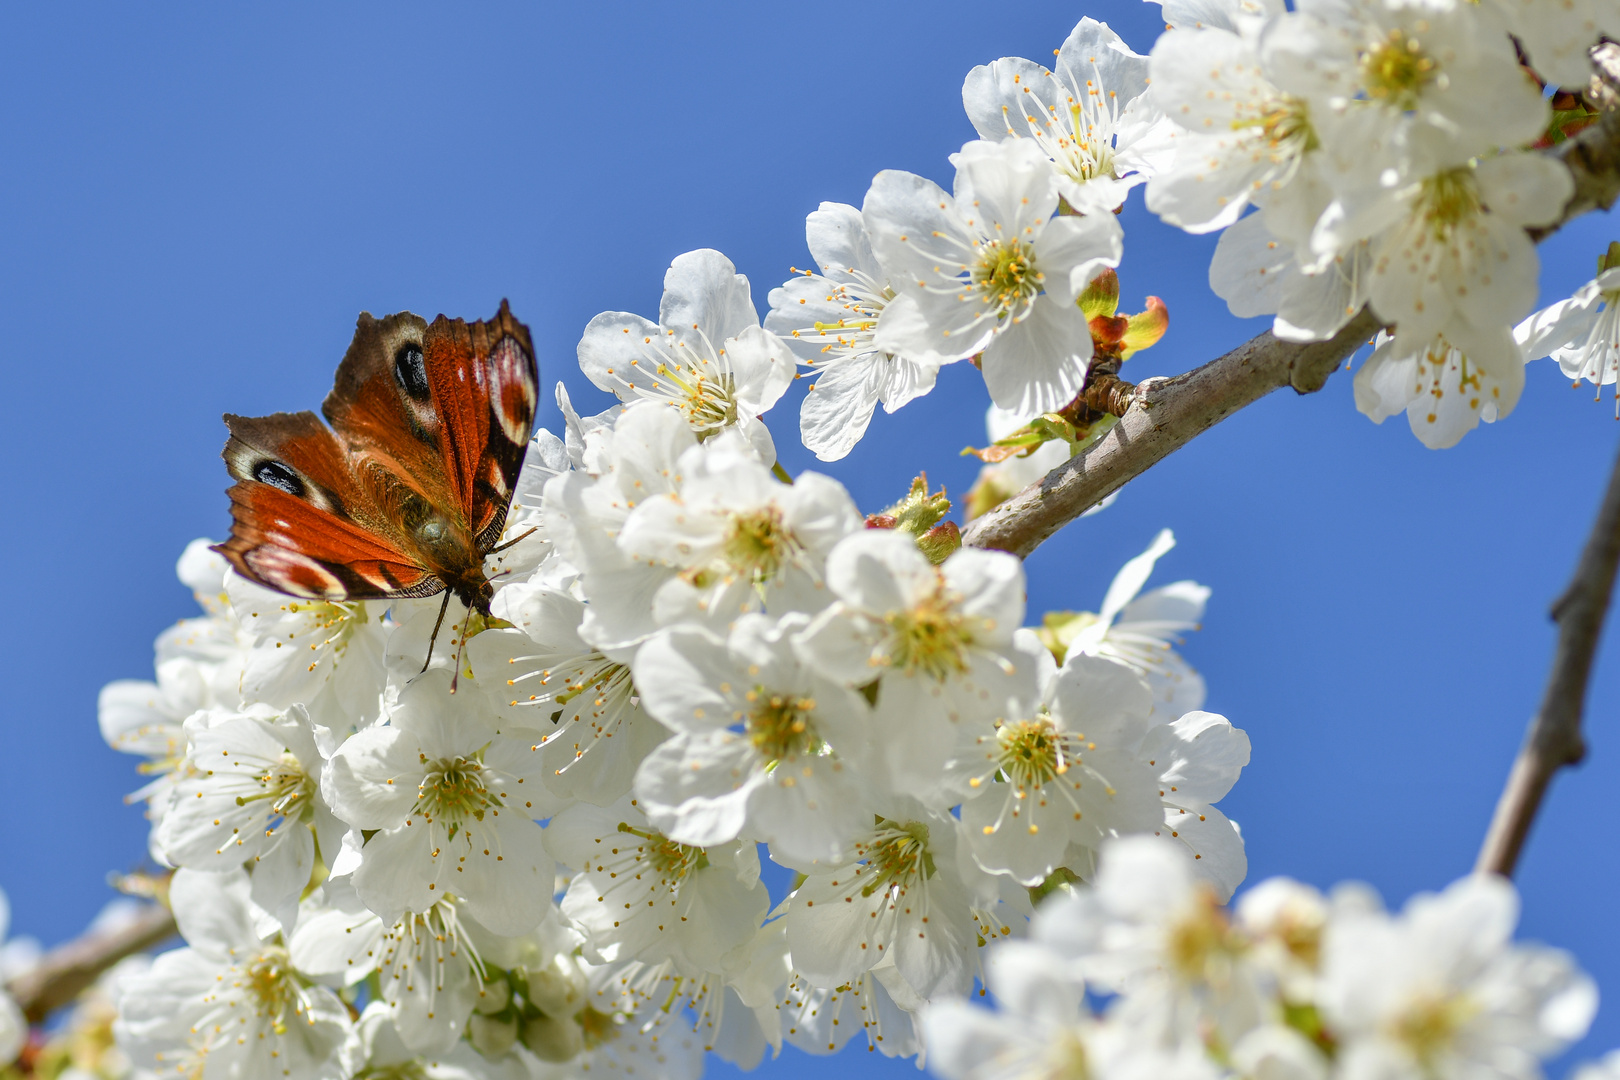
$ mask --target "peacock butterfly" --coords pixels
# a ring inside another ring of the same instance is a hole
[[[483,569],[485,557],[497,550],[532,428],[537,399],[538,372],[528,328],[513,318],[505,300],[492,320],[469,323],[441,315],[431,323],[408,311],[377,319],[363,312],[322,411],[331,428],[310,411],[253,418],[226,414],[230,437],[222,455],[235,482],[229,490],[233,520],[230,540],[215,547],[245,578],[291,596],[327,601],[424,597],[446,591],[487,618],[494,590]]]

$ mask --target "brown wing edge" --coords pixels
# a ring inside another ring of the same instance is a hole
[[[378,319],[363,311],[358,317],[354,335],[334,375],[334,386],[322,404],[322,413],[333,427],[341,430],[348,425],[350,415],[361,400],[368,383],[379,378],[406,403],[408,420],[413,421],[415,436],[433,446],[437,438],[424,434],[433,428],[431,407],[423,413],[413,407],[410,397],[400,392],[393,370],[394,358],[401,346],[413,344],[420,348],[428,327],[427,321],[411,312],[403,311]]]

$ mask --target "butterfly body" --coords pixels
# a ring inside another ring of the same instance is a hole
[[[335,601],[431,596],[448,589],[469,608],[487,615],[494,589],[484,573],[484,558],[498,546],[532,427],[538,392],[538,374],[530,335],[503,304],[494,319],[471,323],[439,317],[431,324],[407,311],[377,320],[363,313],[321,412],[282,413],[264,417],[225,416],[231,435],[223,454],[232,477],[232,536],[218,549],[242,575],[273,590],[314,600]]]

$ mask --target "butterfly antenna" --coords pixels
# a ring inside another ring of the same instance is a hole
[[[437,635],[441,627],[452,593],[447,589],[430,638],[429,648],[421,671],[425,672],[430,664],[433,653]]]
[[[512,547],[528,537],[538,531],[538,527],[531,527],[526,531],[513,539],[491,549],[489,554],[495,554]]]
[[[464,651],[471,619],[474,612],[473,608],[469,607],[466,617],[463,622],[455,658],[454,672],[450,686],[450,694],[456,694]]]

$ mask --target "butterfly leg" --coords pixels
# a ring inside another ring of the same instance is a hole
[[[475,609],[469,607],[461,629],[454,664],[454,669],[450,689],[450,694],[456,694],[466,641],[469,635],[470,625]]]
[[[446,590],[443,602],[430,638],[429,648],[421,671],[425,672],[430,664],[437,635],[440,629],[452,594],[450,590]]]

